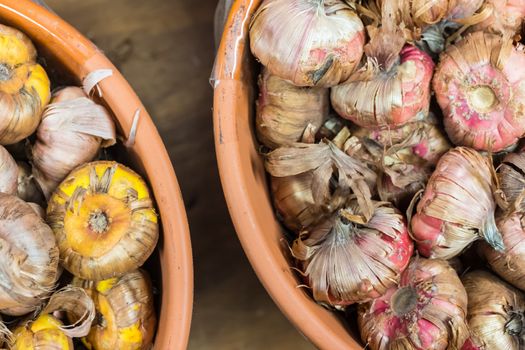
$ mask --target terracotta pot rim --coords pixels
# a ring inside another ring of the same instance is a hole
[[[56,59],[81,82],[90,72],[100,69],[111,69],[113,74],[99,83],[103,100],[116,116],[118,125],[125,135],[130,131],[136,113],[140,114],[135,144],[128,148],[129,152],[143,169],[152,189],[161,217],[163,237],[163,244],[157,248],[161,259],[162,287],[162,304],[159,317],[159,322],[154,349],[186,349],[190,330],[193,296],[193,271],[191,247],[188,223],[182,197],[170,158],[151,118],[133,90],[120,73],[98,48],[75,29],[57,16],[44,8],[27,0],[3,0],[0,4],[0,17],[3,21],[20,29],[30,36],[36,44],[56,54]]]
[[[253,59],[249,59],[248,30],[249,20],[262,0],[236,0],[233,4],[226,23],[211,79],[214,89],[214,129],[217,158],[223,190],[238,237],[249,260],[260,280],[274,301],[291,322],[311,341],[321,349],[362,349],[359,339],[354,339],[339,319],[332,313],[318,305],[301,289],[295,275],[290,269],[291,264],[285,257],[286,247],[279,247],[282,242],[281,229],[274,215],[268,192],[263,165],[257,150],[257,145],[253,131],[253,120],[248,120],[253,111],[253,105],[248,101],[253,80],[247,72]]]

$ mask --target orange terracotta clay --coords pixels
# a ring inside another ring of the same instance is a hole
[[[159,350],[186,349],[190,327],[193,295],[193,275],[191,249],[187,219],[178,184],[169,156],[151,118],[130,86],[118,71],[96,46],[63,20],[42,7],[27,0],[2,0],[0,4],[0,18],[3,23],[18,28],[29,36],[50,65],[59,65],[58,69],[65,69],[78,84],[92,71],[100,69],[113,69],[113,75],[99,82],[103,102],[114,115],[121,134],[128,136],[136,110],[141,111],[135,143],[128,148],[133,164],[133,168],[147,179],[153,191],[160,214],[162,226],[162,238],[157,249],[160,259],[160,271],[149,271],[153,278],[159,281],[162,293],[159,317],[159,325],[155,340],[154,349]]]
[[[232,219],[243,248],[259,278],[273,299],[283,312],[295,325],[303,333],[317,346],[323,349],[362,349],[358,335],[351,333],[333,313],[316,304],[303,289],[297,287],[300,283],[290,267],[292,263],[288,257],[288,248],[283,242],[282,229],[274,214],[268,190],[268,185],[261,157],[258,152],[258,144],[254,136],[254,99],[256,95],[256,68],[255,61],[249,50],[248,39],[248,22],[261,0],[235,0],[228,17],[219,49],[211,82],[214,87],[214,124],[216,149],[222,184]]]

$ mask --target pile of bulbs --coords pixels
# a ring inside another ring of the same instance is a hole
[[[250,50],[263,67],[258,79],[259,95],[256,105],[256,131],[263,148],[276,212],[286,228],[293,232],[292,255],[314,300],[334,310],[355,310],[362,341],[372,349],[522,349],[525,339],[525,155],[522,139],[525,135],[525,50],[520,42],[525,2],[514,0],[408,0],[343,1],[339,0],[264,0],[250,21]]]
[[[136,349],[149,349],[152,344],[156,326],[152,284],[146,272],[140,268],[155,249],[159,235],[158,218],[148,186],[140,176],[125,166],[112,160],[110,147],[116,143],[116,129],[111,114],[86,87],[61,86],[59,81],[51,81],[44,68],[37,61],[37,51],[28,37],[17,29],[0,25],[0,326],[0,349],[58,349],[67,350],[83,346],[93,350]]]

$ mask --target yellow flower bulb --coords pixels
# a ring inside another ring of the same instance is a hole
[[[11,27],[0,25],[0,145],[13,144],[31,135],[39,125],[43,110],[50,100],[50,81],[44,69],[36,61],[36,50],[30,39],[23,33]]]
[[[62,262],[65,268],[78,277],[90,280],[101,280],[120,276],[141,266],[153,251],[158,239],[158,220],[147,185],[135,172],[116,162],[102,161],[87,164],[75,170],[64,180],[51,197],[48,206],[47,219],[56,236]]]
[[[153,297],[151,285],[148,277],[141,270],[136,270],[121,277],[95,282],[88,281],[75,278],[73,284],[84,288],[94,301],[98,316],[92,326],[90,333],[82,340],[88,349],[101,350],[125,349],[130,350],[144,350],[150,348],[155,330],[156,320],[153,304]]]
[[[72,340],[59,328],[63,325],[60,321],[51,315],[45,314],[41,314],[34,322],[25,324],[16,328],[12,335],[13,343],[10,350],[22,350],[51,349],[74,350]]]

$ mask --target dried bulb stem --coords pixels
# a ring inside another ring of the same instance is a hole
[[[363,161],[372,163],[379,173],[377,184],[377,190],[381,200],[392,202],[397,205],[406,204],[414,195],[418,191],[424,187],[439,158],[451,148],[450,143],[433,120],[433,116],[429,115],[424,121],[411,123],[394,130],[387,129],[383,130],[360,128],[354,128],[351,133],[355,143],[345,145],[344,150],[351,155]]]
[[[500,188],[498,190],[498,194],[502,197],[499,203],[502,208],[508,212],[517,211],[521,212],[525,210],[524,202],[525,188],[525,155],[524,151],[519,153],[510,153],[506,155],[498,169],[498,180]]]
[[[258,81],[259,89],[259,97],[256,104],[256,127],[258,139],[269,148],[275,148],[301,141],[307,132],[313,135],[322,124],[329,112],[329,90],[325,88],[303,88],[297,87],[287,81],[269,73],[268,69],[264,68]]]
[[[496,251],[487,246],[482,246],[481,251],[491,268],[495,272],[506,281],[519,288],[525,291],[525,279],[522,272],[525,267],[525,214],[516,210],[515,212],[501,213],[498,218],[497,223],[498,228],[503,238],[503,242],[506,248],[505,251]]]
[[[434,64],[428,55],[414,46],[409,45],[403,46],[402,36],[395,34],[384,36],[378,32],[377,38],[367,46],[367,64],[353,74],[346,82],[331,89],[331,101],[334,108],[339,115],[350,120],[361,127],[375,129],[394,129],[415,121],[422,120],[428,113],[430,101],[430,85]],[[397,46],[387,50],[384,47],[399,45],[399,51]],[[401,38],[401,45],[394,43]]]
[[[525,3],[520,0],[485,0],[481,10],[488,14],[485,18],[472,24],[469,29],[470,32],[483,31],[495,34],[502,35],[512,36],[515,34],[519,34],[525,13]]]

